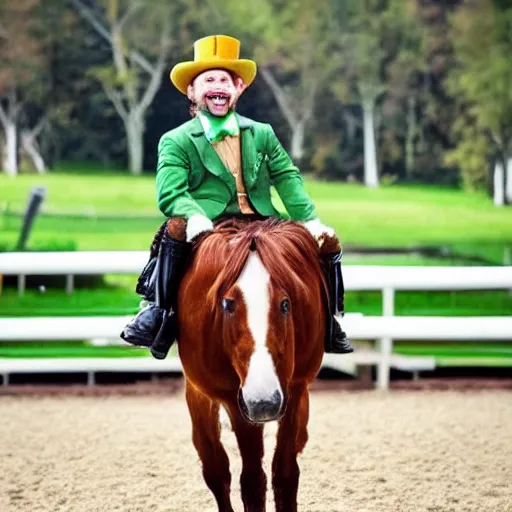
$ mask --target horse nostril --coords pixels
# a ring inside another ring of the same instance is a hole
[[[277,390],[275,390],[270,399],[269,402],[276,405],[280,405],[278,406],[281,407],[282,401],[282,397],[283,399],[281,392]]]
[[[260,423],[278,419],[283,405],[283,398],[282,394],[279,390],[275,390],[272,395],[263,399],[253,400],[245,400],[242,389],[239,392],[239,405],[242,412],[250,421]]]

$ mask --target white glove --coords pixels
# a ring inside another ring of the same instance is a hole
[[[335,236],[335,232],[333,228],[326,226],[322,224],[319,218],[317,218],[312,220],[304,222],[304,225],[316,240],[320,247],[323,243],[324,239],[324,236],[331,237]]]
[[[186,232],[187,242],[191,242],[195,237],[204,232],[213,231],[214,227],[212,221],[204,215],[200,214],[193,214],[189,219],[187,223]]]

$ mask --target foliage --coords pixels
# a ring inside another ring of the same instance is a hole
[[[49,121],[38,137],[41,153],[52,168],[60,159],[99,162],[103,168],[127,167],[129,151],[134,151],[122,113],[134,112],[147,89],[150,66],[156,69],[162,45],[169,45],[159,76],[161,84],[136,124],[144,147],[144,169],[155,169],[156,146],[162,133],[188,119],[187,101],[171,85],[167,77],[173,63],[192,58],[192,40],[217,32],[234,35],[242,41],[241,57],[255,59],[260,70],[255,82],[244,94],[238,105],[240,112],[271,124],[286,147],[300,157],[301,168],[331,179],[362,180],[364,163],[363,97],[373,103],[379,172],[394,181],[457,184],[468,190],[487,187],[487,172],[497,158],[504,159],[510,150],[512,109],[511,104],[511,9],[508,2],[495,0],[459,0],[423,2],[419,0],[261,0],[257,2],[217,0],[177,2],[140,0],[5,0],[0,7],[0,106],[7,107],[7,90],[16,92],[22,129],[35,127],[43,117]],[[94,24],[83,16],[79,3],[91,14]],[[22,172],[31,170],[23,163]]]
[[[454,124],[459,145],[451,155],[451,160],[459,163],[463,173],[463,181],[469,189],[486,184],[487,164],[491,144],[495,156],[505,162],[512,154],[512,68],[510,58],[512,51],[512,8],[500,8],[490,0],[476,0],[468,3],[452,17],[452,38],[458,65],[452,72],[447,80],[450,93],[466,107],[461,114],[459,123]],[[463,119],[466,126],[461,126]]]
[[[460,166],[461,174],[462,185],[465,190],[472,191],[480,189],[486,189],[489,183],[488,176],[488,164],[491,154],[489,140],[481,130],[472,122],[461,116],[460,122],[454,124],[454,134],[458,135],[459,141],[457,145],[453,150],[446,153],[446,161],[447,165]]]

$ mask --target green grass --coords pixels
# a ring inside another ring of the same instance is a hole
[[[420,186],[386,186],[372,190],[356,184],[328,183],[306,179],[306,187],[315,203],[320,217],[325,223],[334,227],[345,245],[408,247],[423,245],[447,245],[466,254],[478,253],[498,263],[502,263],[504,247],[512,245],[512,208],[494,208],[490,198],[480,193],[470,194],[447,188]],[[30,240],[30,246],[44,245],[50,239],[63,244],[73,241],[79,250],[127,250],[146,249],[151,241],[153,234],[163,219],[156,206],[154,176],[135,177],[118,173],[75,173],[71,174],[51,173],[45,176],[22,175],[13,180],[0,174],[0,211],[8,205],[11,211],[24,209],[31,185],[43,185],[49,187],[45,207],[47,212],[85,214],[90,217],[74,218],[39,217],[36,222]],[[18,236],[21,219],[0,214],[0,244],[13,246]],[[117,215],[116,219],[103,218],[104,215]]]
[[[137,314],[140,298],[135,293],[123,288],[111,289],[77,289],[69,296],[65,294],[63,290],[55,289],[49,289],[43,294],[34,290],[28,290],[19,298],[15,289],[6,289],[0,297],[0,317],[79,316],[110,316],[133,315]]]
[[[476,367],[512,367],[512,347],[510,344],[490,343],[473,343],[469,344],[457,343],[417,343],[413,344],[405,342],[394,342],[394,352],[398,354],[412,356],[427,356],[434,357],[436,362],[436,367],[463,367],[467,366]]]
[[[0,317],[51,316],[115,316],[136,314],[140,298],[133,290],[135,276],[132,283],[127,279],[127,286],[102,289],[78,289],[69,297],[60,289],[49,289],[43,294],[34,290],[27,290],[24,296],[18,297],[15,289],[6,289],[0,297]],[[395,309],[397,315],[418,316],[495,316],[510,315],[512,311],[512,295],[507,291],[461,291],[448,293],[431,291],[427,292],[396,292]],[[382,301],[380,292],[347,292],[346,297],[347,312],[358,312],[367,315],[382,315]]]
[[[0,358],[71,358],[94,357],[108,358],[129,357],[143,357],[148,356],[148,351],[142,348],[118,346],[93,346],[87,342],[75,341],[68,341],[66,342],[57,342],[5,343],[0,344]]]

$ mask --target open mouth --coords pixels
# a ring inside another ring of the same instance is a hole
[[[229,95],[224,93],[218,92],[215,93],[207,94],[206,99],[210,100],[213,104],[214,106],[219,107],[223,107],[227,105],[229,101]]]

